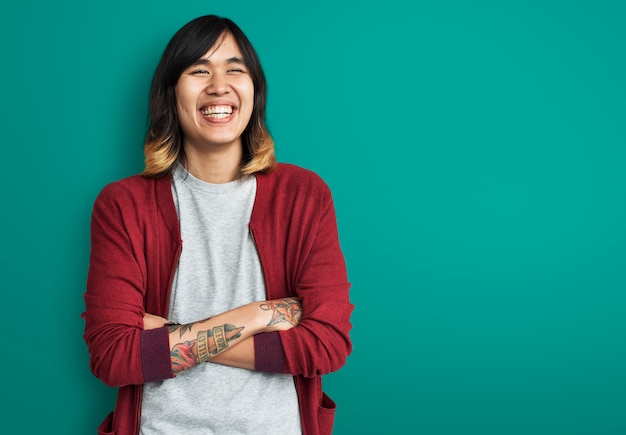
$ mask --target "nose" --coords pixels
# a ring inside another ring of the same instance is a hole
[[[209,84],[207,85],[206,92],[211,95],[221,95],[229,93],[230,91],[228,80],[225,74],[219,73],[214,73],[211,77]]]

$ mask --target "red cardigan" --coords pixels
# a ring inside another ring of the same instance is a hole
[[[177,215],[171,192],[171,176],[155,179],[133,176],[106,186],[95,201],[92,217],[90,265],[85,296],[86,309],[82,316],[86,322],[84,336],[89,349],[91,371],[107,385],[119,387],[115,409],[100,426],[99,434],[131,435],[138,433],[141,407],[142,384],[174,377],[171,368],[167,327],[143,331],[143,314],[147,312],[166,317],[168,310],[171,283],[182,247]],[[295,375],[304,435],[331,434],[336,404],[322,392],[321,376],[342,367],[351,351],[350,318],[353,307],[349,300],[349,290],[344,259],[340,249],[331,194],[325,183],[314,173],[291,165],[281,164],[270,174],[257,174],[257,192],[249,227],[255,240],[264,274],[268,300],[298,295],[303,304],[303,317],[298,327],[289,330],[255,335],[255,370]]]

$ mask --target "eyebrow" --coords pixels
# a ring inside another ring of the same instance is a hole
[[[226,64],[237,64],[244,65],[245,67],[245,62],[242,58],[238,57],[232,57],[226,60]],[[190,66],[207,65],[211,64],[210,58],[201,58],[197,60]]]

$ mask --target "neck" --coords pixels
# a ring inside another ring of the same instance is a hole
[[[214,184],[221,184],[231,182],[238,178],[242,156],[242,152],[241,147],[233,147],[223,150],[200,150],[194,147],[184,146],[186,159],[185,168],[195,177],[203,181]]]

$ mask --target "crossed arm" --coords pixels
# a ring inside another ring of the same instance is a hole
[[[253,336],[258,333],[287,330],[297,326],[303,316],[299,298],[284,298],[275,300],[250,303],[210,318],[187,324],[169,324],[169,339],[170,355],[173,373],[176,375],[203,362],[213,362],[241,368],[254,369],[254,343]],[[167,319],[146,312],[144,319],[144,329],[154,329],[168,324]]]

